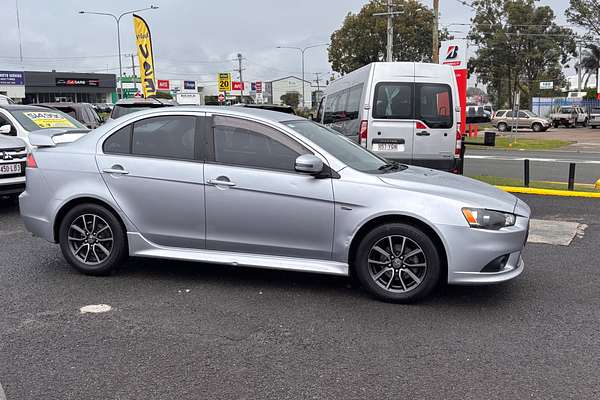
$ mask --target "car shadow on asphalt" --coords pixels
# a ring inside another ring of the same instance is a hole
[[[19,211],[18,201],[14,199],[10,198],[4,198],[0,196],[0,217],[4,216],[2,215],[13,214]]]
[[[340,296],[353,299],[352,304],[356,301],[376,301],[352,278],[311,273],[254,268],[238,267],[226,265],[137,258],[131,258],[116,273],[115,279],[120,275],[134,278],[168,281],[180,283],[182,287],[192,287],[198,283],[215,285],[226,289],[232,287],[280,291],[293,290],[297,293],[305,291],[307,295],[316,295],[329,299]],[[519,292],[518,283],[509,282],[501,284],[478,286],[452,286],[441,283],[429,298],[415,305],[433,305],[438,304],[462,306],[471,305],[490,307],[501,307],[506,302],[511,301],[511,293]]]

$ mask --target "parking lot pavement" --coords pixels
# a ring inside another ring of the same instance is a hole
[[[146,399],[257,398],[289,399],[310,398],[534,399],[599,398],[598,372],[600,301],[600,254],[600,200],[524,196],[537,219],[576,222],[589,225],[582,237],[575,237],[569,246],[529,244],[524,254],[527,269],[519,278],[506,284],[486,287],[445,287],[429,301],[409,306],[386,304],[372,299],[344,278],[305,274],[141,259],[129,262],[118,274],[105,278],[86,277],[73,271],[61,257],[58,247],[26,234],[15,207],[0,202],[0,383],[9,399]],[[104,313],[80,313],[81,306],[107,304],[113,309]]]

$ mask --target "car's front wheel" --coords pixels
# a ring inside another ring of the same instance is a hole
[[[361,284],[369,293],[378,298],[385,301],[401,303],[408,303],[424,298],[436,287],[440,277],[440,256],[434,243],[428,235],[420,229],[412,225],[401,223],[390,223],[375,228],[364,237],[359,245],[353,265],[354,271]]]
[[[507,124],[502,122],[497,125],[498,130],[501,132],[506,132],[508,130],[508,126]]]
[[[544,129],[543,128],[542,124],[536,122],[532,124],[532,130],[535,132],[540,132]]]
[[[127,248],[125,232],[120,222],[115,215],[104,207],[94,204],[83,204],[74,207],[62,219],[59,229],[59,241],[62,252],[66,260],[77,270],[87,275],[106,275],[122,263],[127,254]]]

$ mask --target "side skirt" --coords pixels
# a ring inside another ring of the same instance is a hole
[[[158,245],[149,241],[137,232],[127,232],[130,256],[181,260],[249,267],[319,273],[333,275],[348,276],[349,272],[348,264],[334,261],[255,254],[198,249],[185,249]]]

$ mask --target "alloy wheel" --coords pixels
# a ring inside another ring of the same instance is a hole
[[[368,256],[368,263],[370,276],[379,286],[386,290],[391,292],[404,293],[411,291],[418,287],[423,281],[427,272],[427,260],[425,254],[420,246],[413,240],[407,237],[399,235],[390,235],[384,237],[376,242],[369,251]]]
[[[74,256],[81,262],[87,265],[98,265],[107,259],[110,255],[113,249],[114,239],[112,230],[107,222],[101,217],[95,214],[82,214],[73,220],[68,230],[68,238],[69,248]]]

